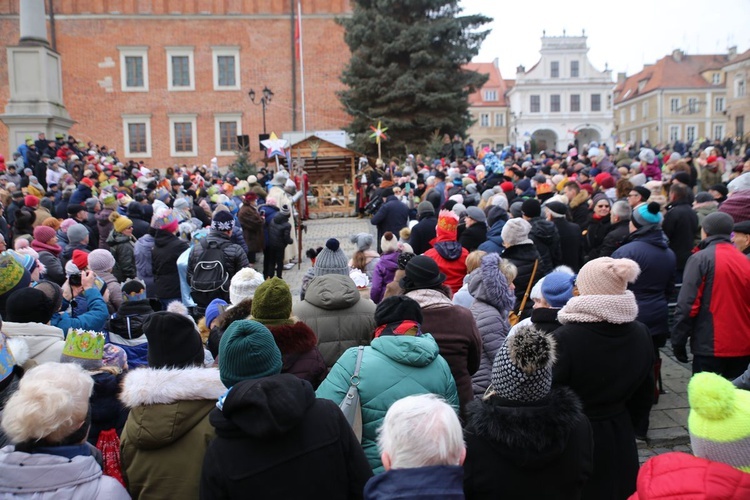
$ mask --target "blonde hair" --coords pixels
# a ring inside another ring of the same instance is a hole
[[[510,261],[506,259],[502,259],[499,265],[500,272],[504,275],[509,284],[513,282],[517,276],[518,272],[517,267]]]
[[[481,250],[475,250],[468,254],[465,262],[467,270],[466,269],[466,274],[468,274],[480,267],[482,258],[488,253]]]
[[[45,363],[30,370],[20,381],[18,390],[9,398],[3,411],[1,424],[4,432],[13,443],[44,440],[52,444],[61,442],[80,428],[86,419],[89,408],[89,399],[93,390],[94,380],[76,363]]]

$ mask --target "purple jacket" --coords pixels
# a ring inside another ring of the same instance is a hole
[[[386,253],[382,255],[373,273],[370,294],[371,299],[377,304],[381,301],[384,295],[386,286],[393,281],[395,273],[398,268],[398,258],[401,252],[394,252]]]

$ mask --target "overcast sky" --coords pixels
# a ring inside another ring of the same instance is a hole
[[[515,67],[522,64],[528,69],[539,60],[542,31],[546,30],[547,36],[561,36],[564,28],[570,36],[579,36],[584,28],[588,37],[589,59],[597,69],[603,70],[607,62],[615,81],[617,72],[636,73],[646,64],[652,63],[678,48],[689,54],[725,53],[728,46],[737,45],[738,54],[750,48],[750,0],[712,0],[708,2],[693,0],[631,0],[612,4],[591,0],[574,0],[570,1],[550,0],[503,1],[495,0],[460,0],[465,14],[482,13],[494,19],[490,26],[492,30],[484,42],[475,62],[489,62],[498,57],[503,79],[515,79]]]

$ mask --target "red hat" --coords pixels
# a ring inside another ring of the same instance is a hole
[[[590,196],[593,195],[594,191],[593,187],[591,184],[585,183],[580,186],[582,190],[584,190],[588,192]]]
[[[513,183],[509,181],[504,182],[499,185],[503,192],[509,192],[513,191],[514,187]]]
[[[33,232],[33,236],[35,240],[41,243],[46,244],[50,240],[56,236],[56,232],[51,226],[41,225],[34,228]]]
[[[713,156],[709,156],[706,161],[707,161],[708,165],[709,164],[716,162],[718,158],[719,157],[715,156],[711,155]]]
[[[79,270],[85,269],[88,265],[88,253],[82,250],[76,249],[72,255],[72,259],[73,263],[77,266]]]
[[[94,186],[94,183],[90,178],[86,177],[84,177],[81,181],[81,183],[91,188],[95,187]]]
[[[603,179],[600,185],[603,189],[608,189],[613,188],[617,185],[613,177],[609,176]]]
[[[598,174],[594,177],[595,181],[598,186],[602,186],[603,181],[607,178],[611,178],[610,174],[606,172],[603,172]]]
[[[24,198],[24,202],[25,206],[30,207],[35,207],[39,205],[39,200],[40,199],[35,196],[31,195],[26,195]]]

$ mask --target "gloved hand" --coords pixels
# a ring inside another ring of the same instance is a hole
[[[689,362],[687,353],[686,346],[682,346],[674,345],[673,348],[673,353],[676,359],[683,363]]]

